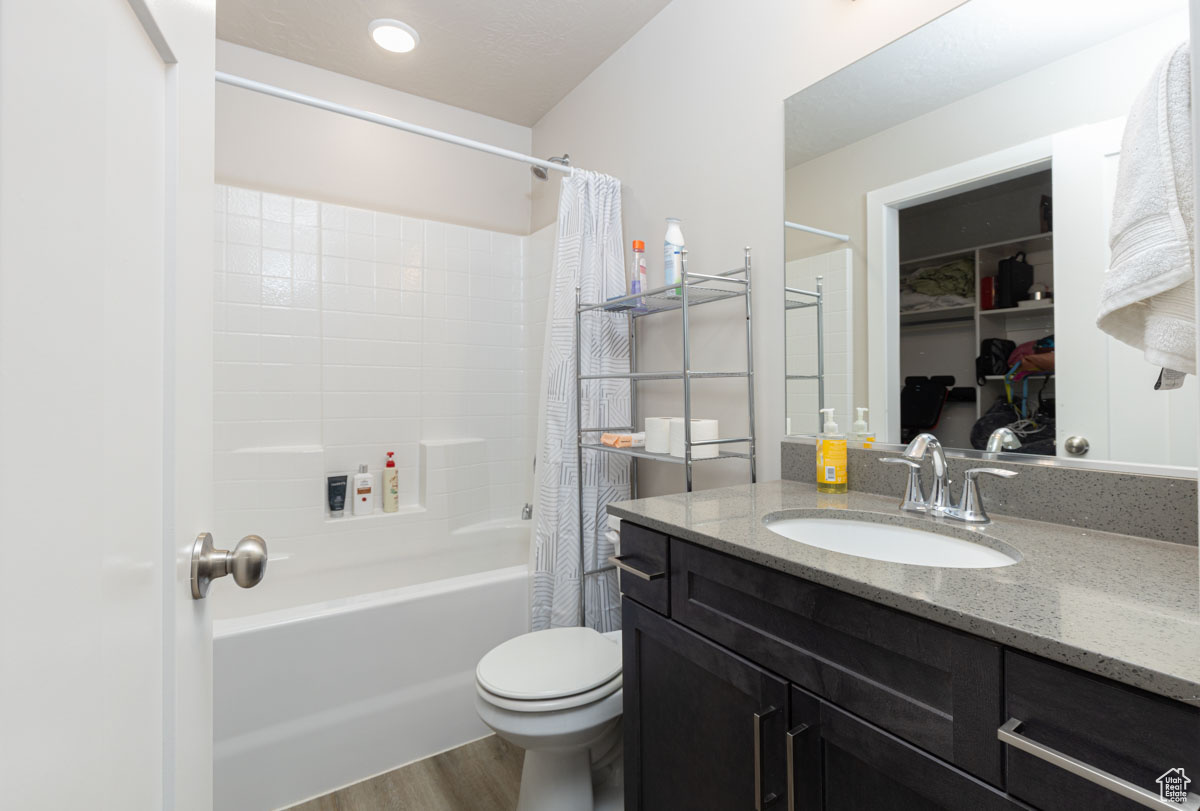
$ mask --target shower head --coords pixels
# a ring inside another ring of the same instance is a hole
[[[531,171],[535,178],[544,181],[548,179],[548,171],[544,168],[536,165],[531,167]],[[551,162],[565,166],[570,166],[570,161],[569,154],[564,153],[562,157],[553,156],[546,159]]]

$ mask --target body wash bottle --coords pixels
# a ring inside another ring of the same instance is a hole
[[[383,490],[383,512],[388,513],[398,512],[398,472],[395,465],[394,452],[388,451],[387,460],[383,474],[382,486]]]
[[[368,465],[360,464],[358,472],[353,478],[353,484],[352,489],[354,497],[353,514],[357,516],[372,514],[374,509],[374,475],[368,472]]]
[[[820,410],[824,417],[822,432],[818,435],[816,445],[816,479],[818,492],[840,494],[848,492],[847,457],[847,440],[846,435],[838,433],[838,425],[833,420],[833,408],[826,408]]]

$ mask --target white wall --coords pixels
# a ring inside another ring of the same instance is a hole
[[[521,235],[529,233],[531,173],[523,164],[221,84],[216,91],[216,176],[217,182]],[[230,43],[218,41],[216,69],[525,153],[531,150],[531,129]]]
[[[1133,100],[1167,51],[1187,36],[1187,21],[1181,16],[1173,16],[1023,75],[808,162],[786,172],[787,216],[790,220],[815,223],[851,235],[851,245],[856,248],[855,289],[866,290],[866,192],[938,169],[1081,125],[1126,115]],[[867,394],[867,296],[856,298],[855,389],[862,400]],[[791,259],[828,250],[828,242],[801,233],[787,238],[787,257]]]
[[[216,187],[214,368],[215,532],[220,538],[262,533],[284,560],[299,548],[318,549],[323,541],[348,538],[405,540],[493,518],[517,518],[527,493],[531,462],[522,279],[525,237],[220,185]],[[325,479],[328,474],[353,473],[362,462],[379,477],[388,450],[394,451],[400,479],[400,514],[384,515],[377,496],[375,518],[327,516]],[[472,439],[458,457],[453,481],[431,467],[421,442]]]
[[[728,0],[675,0],[567,96],[533,128],[534,154],[569,151],[576,165],[612,174],[623,181],[624,236],[647,241],[652,283],[663,272],[657,250],[669,215],[682,218],[694,270],[724,270],[740,265],[743,246],[754,247],[756,343],[760,480],[777,478],[784,421],[782,280],[783,276],[783,99],[958,4],[960,0],[911,0],[902,4],[869,0],[761,0],[751,3]],[[744,325],[738,301],[696,310],[694,368],[738,368],[744,364]],[[745,388],[726,381],[697,382],[695,416],[719,418],[726,435],[745,427]],[[679,318],[669,315],[644,320],[638,355],[644,368],[679,368]],[[679,383],[641,384],[641,415],[669,415],[681,412]],[[682,490],[682,472],[674,466],[643,464],[642,494]],[[743,462],[697,464],[697,487],[747,481]],[[533,229],[554,220],[558,184],[534,189]]]

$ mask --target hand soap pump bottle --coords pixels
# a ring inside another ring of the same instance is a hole
[[[822,432],[818,435],[816,445],[816,479],[818,492],[841,494],[848,492],[847,457],[847,436],[838,432],[838,424],[833,421],[833,408],[826,408],[820,410],[824,416]]]
[[[850,439],[862,443],[863,448],[871,448],[876,435],[869,431],[869,426],[866,418],[868,410],[866,407],[858,407],[856,410],[858,419],[853,424]]]
[[[383,512],[388,513],[393,513],[398,511],[399,502],[398,497],[398,473],[394,459],[394,452],[388,451],[382,484],[383,492]]]
[[[353,478],[353,491],[354,497],[353,514],[357,516],[372,514],[374,509],[374,475],[368,472],[368,465],[360,464],[358,471]]]

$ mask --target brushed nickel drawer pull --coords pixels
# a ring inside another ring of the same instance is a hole
[[[762,733],[762,721],[780,711],[773,705],[763,711],[754,713],[754,758],[755,780],[755,811],[762,811],[764,804],[771,803],[777,798],[773,793],[763,797]]]
[[[1200,806],[1200,797],[1189,792],[1187,803],[1179,804],[1168,801],[1132,783],[1037,742],[1018,733],[1023,722],[1016,718],[1011,718],[997,730],[997,738],[1005,743],[1066,771],[1146,807],[1160,809],[1170,809],[1174,811],[1193,810]]]
[[[652,581],[664,577],[666,573],[665,571],[660,571],[648,573],[640,570],[624,562],[624,559],[631,556],[625,555],[616,555],[608,557],[608,562],[621,570],[646,581]]]
[[[809,724],[801,724],[786,733],[787,781],[787,811],[796,811],[796,799],[794,746],[796,738],[810,729]]]

